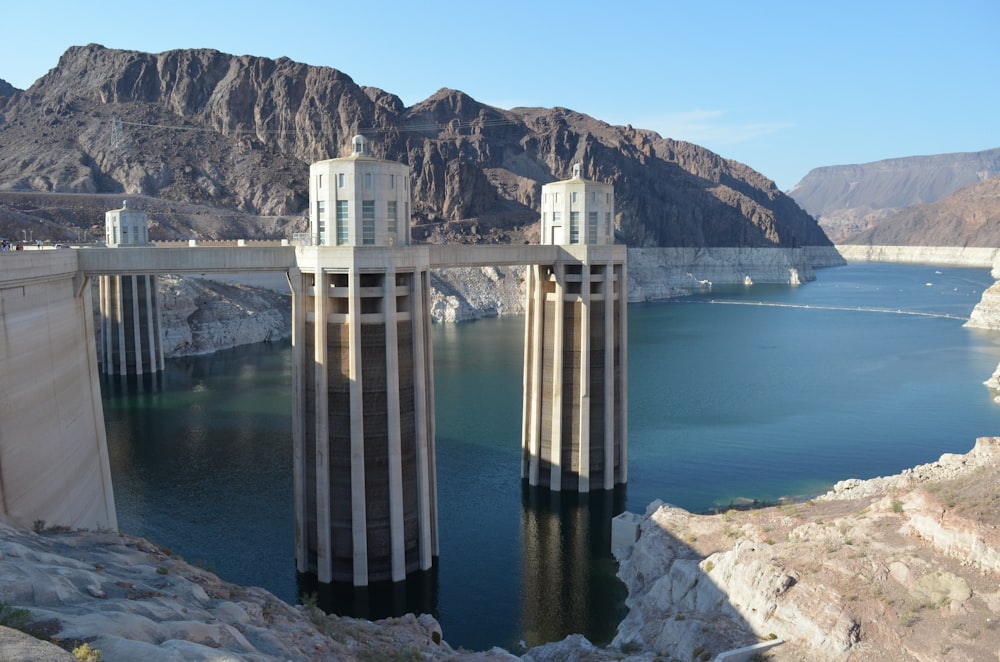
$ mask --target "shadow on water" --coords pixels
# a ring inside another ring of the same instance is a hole
[[[148,373],[140,375],[116,375],[100,374],[100,381],[101,392],[104,397],[119,398],[138,395],[157,394],[163,392],[168,378],[164,371],[153,373]]]
[[[374,583],[366,587],[356,587],[347,582],[320,583],[314,573],[296,573],[296,579],[298,596],[301,602],[308,603],[315,597],[317,606],[326,613],[370,620],[401,616],[408,613],[438,615],[438,604],[439,586],[438,567],[436,563],[429,570],[412,573],[404,581],[396,582],[387,581]]]
[[[625,510],[626,496],[625,486],[583,494],[572,492],[555,492],[548,489],[528,486],[525,481],[522,491],[521,525],[523,594],[521,628],[523,641],[529,646],[560,640],[573,633],[582,633],[594,643],[607,644],[613,639],[618,624],[625,614],[626,588],[616,577],[617,562],[610,551],[612,518]]]
[[[521,565],[521,609],[518,638],[529,647],[560,640],[571,634],[581,633],[594,643],[606,645],[614,638],[617,626],[627,612],[625,605],[626,588],[616,577],[617,562],[611,552],[612,519],[625,510],[626,496],[625,487],[582,494],[531,487],[525,482],[522,486],[520,517]],[[431,570],[412,574],[403,582],[379,582],[366,587],[355,587],[348,583],[319,583],[315,574],[297,574],[298,595],[302,602],[315,601],[326,613],[375,620],[411,613],[427,613],[439,618],[439,566],[437,562]]]

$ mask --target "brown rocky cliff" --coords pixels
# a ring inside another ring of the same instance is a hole
[[[541,184],[569,177],[573,163],[582,162],[585,177],[614,183],[620,238],[634,246],[775,246],[830,245],[816,223],[762,175],[700,147],[629,127],[614,126],[564,108],[503,110],[485,105],[458,91],[445,89],[409,108],[387,91],[359,86],[342,71],[277,59],[227,55],[214,50],[180,50],[154,54],[91,45],[69,48],[55,68],[28,89],[0,100],[0,190],[143,195],[258,215],[301,219],[306,212],[308,163],[340,155],[354,133],[369,135],[374,155],[410,164],[416,237],[434,240],[477,226],[482,235],[491,230],[496,241],[523,241],[536,220]]]
[[[820,167],[811,171],[787,193],[804,209],[818,219],[821,226],[836,243],[869,243],[856,235],[888,223],[896,213],[911,207],[938,202],[958,191],[997,176],[1000,172],[1000,148],[977,152],[957,153],[897,158],[862,164]],[[930,245],[923,236],[926,229],[893,223],[895,238],[884,235],[877,239],[897,245]],[[944,241],[936,245],[964,245],[956,235],[942,231],[936,241]],[[949,224],[948,230],[956,230],[954,224]],[[959,228],[957,233],[969,235]],[[989,244],[970,244],[984,247]]]
[[[847,238],[845,243],[879,245],[958,246],[973,247],[1000,247],[1000,174],[990,179],[961,189],[937,202],[912,206],[886,218],[872,228]]]

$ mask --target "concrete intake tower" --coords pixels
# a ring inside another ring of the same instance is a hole
[[[611,489],[627,482],[627,403],[626,378],[627,322],[626,251],[613,245],[614,186],[580,178],[581,164],[574,164],[572,179],[542,186],[541,243],[564,246],[579,257],[527,267],[522,448],[522,476],[531,486],[582,492]]]
[[[101,344],[100,349],[102,372],[109,375],[134,375],[154,373],[164,370],[164,359],[157,277],[149,274],[100,275]],[[126,200],[120,209],[108,211],[105,215],[105,241],[108,248],[148,246],[148,218],[145,212],[128,208]]]
[[[350,582],[359,587],[382,580],[401,581],[411,572],[430,569],[438,553],[437,512],[434,440],[433,375],[428,305],[430,264],[426,249],[409,246],[409,166],[368,156],[365,138],[356,136],[350,156],[313,163],[310,169],[311,246],[298,247],[298,269],[289,273],[293,292],[294,389],[294,452],[297,567],[301,573],[315,573],[320,583]]]

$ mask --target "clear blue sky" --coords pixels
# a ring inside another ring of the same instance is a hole
[[[1000,0],[840,0],[836,2],[656,0],[641,2],[420,0],[340,3],[310,0],[224,2],[180,0],[160,4],[106,0],[79,3],[21,0],[4,7],[0,45],[0,77],[23,90],[53,67],[67,47],[97,42],[107,47],[156,52],[181,48],[213,48],[230,54],[278,57],[340,69],[359,84],[383,88],[410,105],[445,87],[461,90],[479,101],[504,108],[516,106],[566,107],[608,122],[655,130],[664,136],[692,142],[751,166],[788,190],[814,167],[875,161],[898,157],[1000,148]]]

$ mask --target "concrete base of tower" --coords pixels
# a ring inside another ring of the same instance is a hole
[[[530,266],[527,273],[522,446],[522,475],[530,485],[572,491],[608,490],[627,482],[627,376],[627,299],[625,246],[574,246],[553,264]]]
[[[104,275],[100,277],[101,348],[101,361],[102,373],[110,375],[139,375],[159,372],[164,369],[161,322],[157,286],[157,277],[153,275]]]
[[[290,276],[293,293],[294,414],[293,419],[297,566],[300,573],[314,574],[319,584],[342,583],[363,587],[382,581],[401,582],[414,572],[429,570],[438,554],[432,355],[428,301],[430,268],[426,250],[382,247],[305,247],[298,249],[298,267]]]

